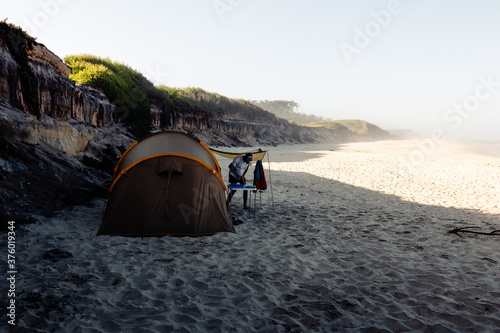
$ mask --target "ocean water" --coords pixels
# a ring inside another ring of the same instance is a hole
[[[500,141],[494,140],[457,140],[456,143],[473,146],[477,152],[493,156],[500,157]]]
[[[498,150],[489,150],[481,151],[485,154],[496,156],[500,157],[500,149]]]
[[[489,155],[498,156],[500,157],[500,142],[496,142],[486,141],[488,142],[484,142],[478,143],[482,146],[484,146],[484,150],[482,150],[482,152]]]

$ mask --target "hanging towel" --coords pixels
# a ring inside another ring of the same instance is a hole
[[[258,160],[255,167],[254,172],[254,184],[258,190],[265,190],[267,189],[267,185],[263,167],[262,162],[261,160]],[[260,148],[259,151],[261,151]]]

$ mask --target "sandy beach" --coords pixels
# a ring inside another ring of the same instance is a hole
[[[16,270],[15,295],[17,332],[483,332],[500,332],[500,236],[448,232],[458,227],[479,227],[471,230],[488,233],[500,229],[500,157],[486,154],[498,148],[418,141],[383,141],[370,143],[297,145],[261,148],[269,150],[271,174],[264,163],[268,185],[273,185],[257,199],[256,212],[243,210],[241,194],[234,196],[231,214],[244,223],[236,226],[237,234],[223,233],[198,238],[185,237],[139,238],[97,236],[106,200],[95,200],[91,206],[80,206],[56,213],[53,218],[41,218],[34,224],[16,226]],[[218,157],[226,179],[229,160]],[[7,232],[2,232],[2,247],[7,253]],[[0,324],[2,331],[10,326],[5,315]],[[3,288],[9,286],[3,277]]]

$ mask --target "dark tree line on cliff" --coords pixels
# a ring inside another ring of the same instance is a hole
[[[252,100],[251,103],[265,110],[275,114],[276,116],[292,121],[296,123],[303,124],[321,121],[330,120],[319,116],[302,113],[298,111],[299,104],[293,101],[281,100],[272,100],[274,101],[262,100],[258,101],[256,100]]]

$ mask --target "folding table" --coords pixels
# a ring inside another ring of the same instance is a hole
[[[235,191],[253,191],[254,193],[254,208],[253,206],[254,217],[255,219],[256,201],[256,197],[257,189],[255,185],[234,184],[229,184],[228,186],[227,184],[228,190],[228,196],[233,190]],[[253,194],[250,192],[250,205],[251,203],[251,194]]]

